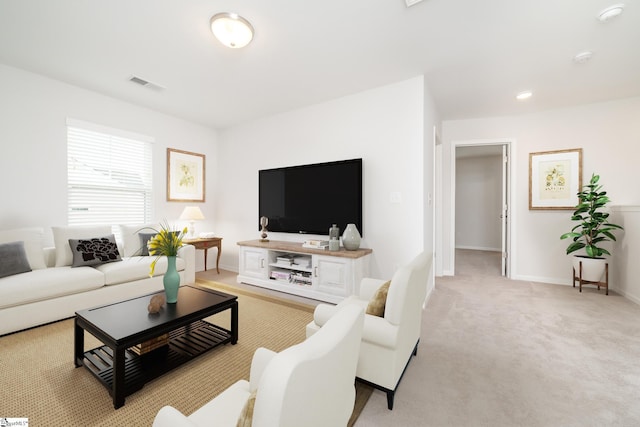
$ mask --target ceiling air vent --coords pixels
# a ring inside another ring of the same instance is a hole
[[[133,75],[128,80],[132,82],[148,88],[157,90],[161,90],[165,89],[165,87],[149,81],[140,77]]]

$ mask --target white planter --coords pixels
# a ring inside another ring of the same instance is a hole
[[[572,261],[575,272],[575,277],[580,277],[580,264],[582,264],[582,274],[581,276],[583,281],[597,282],[601,282],[604,276],[607,259],[603,258],[591,258],[583,256],[574,256]]]

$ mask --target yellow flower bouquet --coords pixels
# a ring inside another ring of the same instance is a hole
[[[149,277],[153,276],[156,264],[160,257],[164,256],[173,257],[177,256],[178,251],[183,244],[183,239],[188,230],[186,226],[182,231],[173,231],[167,222],[165,222],[160,225],[160,230],[153,230],[158,233],[148,241],[149,255],[157,257],[151,262]]]

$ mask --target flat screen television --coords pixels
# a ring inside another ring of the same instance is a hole
[[[336,223],[342,234],[347,224],[354,223],[363,236],[362,217],[362,158],[338,161],[262,170],[259,171],[259,212],[258,219],[263,216],[268,218],[267,231],[275,232],[328,235],[330,226]]]

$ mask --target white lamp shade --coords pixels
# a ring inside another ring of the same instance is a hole
[[[185,207],[179,219],[184,220],[192,221],[205,219],[205,218],[202,212],[199,207],[195,206],[189,206]]]
[[[231,48],[241,48],[250,43],[253,37],[253,28],[247,20],[234,13],[220,13],[213,16],[210,21],[211,29],[215,37],[224,45]]]

